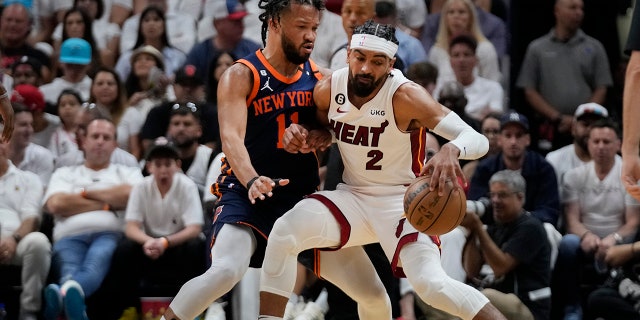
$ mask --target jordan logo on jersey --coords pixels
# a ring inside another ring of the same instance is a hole
[[[269,89],[272,93],[273,91],[274,90],[270,87],[269,83],[270,81],[270,77],[267,77],[267,79],[264,85],[260,90],[261,91],[265,90],[263,89]]]

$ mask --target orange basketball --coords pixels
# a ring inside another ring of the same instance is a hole
[[[448,180],[445,185],[444,195],[439,197],[437,189],[430,193],[429,186],[430,177],[422,176],[415,179],[409,186],[405,193],[404,200],[404,209],[407,219],[415,229],[428,235],[442,235],[452,230],[462,222],[466,212],[466,197],[463,190],[459,187],[454,187],[454,184]]]

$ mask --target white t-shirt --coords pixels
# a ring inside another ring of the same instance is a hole
[[[561,202],[562,200],[562,188],[564,181],[564,175],[570,170],[579,166],[586,165],[589,161],[585,162],[580,159],[577,155],[574,148],[575,148],[574,144],[570,144],[561,148],[548,153],[545,158],[553,167],[555,171],[558,182],[559,194]]]
[[[6,173],[0,177],[0,237],[4,237],[12,234],[20,227],[22,221],[32,217],[38,217],[41,215],[42,199],[44,190],[42,184],[37,176],[31,172],[20,170],[9,161],[9,167]]]
[[[204,225],[203,211],[196,184],[181,172],[174,174],[172,186],[162,199],[153,175],[143,178],[145,179],[133,187],[127,205],[125,220],[142,222],[146,234],[153,237],[158,237],[173,234],[183,229],[189,225]]]
[[[89,76],[85,76],[80,82],[76,83],[72,83],[67,81],[60,77],[56,78],[51,82],[43,85],[39,87],[44,96],[46,102],[55,105],[60,94],[63,90],[68,89],[72,89],[77,90],[84,102],[89,99],[92,80]]]
[[[580,208],[580,218],[586,228],[601,238],[617,231],[625,223],[625,210],[626,206],[636,206],[640,204],[627,193],[620,179],[621,173],[622,161],[621,157],[616,155],[615,163],[611,170],[602,181],[597,177],[593,161],[570,170],[564,175],[563,192],[562,198],[564,203],[573,202],[577,202]]]
[[[212,149],[204,145],[199,145],[194,159],[191,165],[185,174],[195,182],[198,188],[200,195],[209,190],[205,188],[205,184],[207,180],[207,175],[209,168],[209,159],[212,153]]]
[[[106,22],[109,22],[110,18],[110,14],[111,8],[113,5],[117,5],[130,10],[133,10],[133,0],[102,0],[104,5],[104,9],[103,14],[100,19]]]
[[[140,112],[134,107],[127,107],[117,126],[117,143],[119,147],[127,151],[130,151],[129,140],[130,136],[138,135],[145,120],[142,116]]]
[[[25,150],[25,154],[22,162],[15,165],[21,170],[28,171],[34,173],[38,176],[45,187],[47,186],[54,170],[54,155],[46,148],[36,144],[30,143]]]
[[[472,118],[482,122],[485,116],[493,112],[500,113],[504,113],[504,91],[502,87],[498,82],[480,77],[476,76],[473,82],[469,85],[464,87],[464,92],[468,101],[465,109],[465,113]],[[440,92],[444,83],[438,83],[438,85],[434,91],[434,99],[439,99]]]
[[[68,152],[79,149],[78,148],[75,132],[69,132],[65,130],[63,126],[59,126],[53,133],[50,137],[48,148],[56,158]]]
[[[82,150],[77,149],[64,154],[57,158],[55,164],[55,168],[57,169],[61,167],[82,165],[85,161],[84,154]],[[110,159],[110,163],[115,164],[120,164],[126,166],[135,168],[140,169],[140,166],[135,156],[124,150],[120,148],[116,148],[113,152]]]
[[[44,147],[48,148],[52,136],[61,125],[61,121],[59,117],[55,115],[47,113],[44,113],[44,117],[48,123],[44,130],[33,134],[32,138],[32,142]]]
[[[115,164],[110,164],[107,168],[96,171],[88,168],[84,165],[60,168],[55,171],[51,179],[50,184],[44,197],[45,204],[51,196],[57,193],[80,193],[82,188],[86,190],[97,190],[106,189],[117,185],[126,184],[134,185],[143,179],[142,175],[139,169]],[[58,240],[63,237],[87,233],[105,231],[121,231],[123,227],[123,221],[124,211],[115,211],[97,210],[95,211],[90,211],[66,217],[56,217],[53,233],[54,240]]]

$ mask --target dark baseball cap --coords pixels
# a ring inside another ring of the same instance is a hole
[[[527,117],[515,111],[511,110],[501,116],[500,121],[500,125],[501,131],[507,125],[512,124],[516,124],[520,126],[527,132],[529,131],[529,123]]]
[[[191,64],[187,64],[178,69],[175,75],[175,83],[186,86],[197,86],[204,85],[204,80],[202,75],[199,71],[197,67]]]

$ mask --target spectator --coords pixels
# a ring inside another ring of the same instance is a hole
[[[54,42],[54,56],[59,56],[62,42],[70,38],[78,38],[83,39],[88,42],[91,47],[91,61],[88,73],[92,75],[94,74],[96,69],[104,64],[102,58],[102,54],[97,46],[93,33],[93,29],[92,20],[86,10],[81,8],[72,8],[65,13],[62,23],[62,37]],[[57,75],[57,63],[54,61],[53,73]],[[114,62],[110,61],[110,65],[112,66]]]
[[[319,26],[317,32],[316,43],[321,43],[322,45],[314,47],[310,58],[319,66],[330,69],[335,69],[332,64],[335,54],[346,44],[347,36],[345,31],[341,24],[341,17],[337,14],[330,11],[324,11],[321,17]],[[345,61],[341,61],[340,65],[343,65]],[[252,16],[250,12],[248,16]]]
[[[480,129],[479,121],[469,116],[469,114],[465,111],[469,101],[465,92],[463,85],[456,81],[448,81],[435,90],[439,90],[437,101],[458,114],[462,119],[464,121],[477,131]],[[447,140],[441,137],[439,139],[440,144],[444,144]]]
[[[557,182],[553,168],[540,154],[527,149],[530,143],[529,122],[525,116],[514,111],[509,111],[500,117],[500,132],[498,140],[500,147],[499,153],[480,161],[473,176],[468,194],[468,200],[479,200],[486,197],[489,191],[489,179],[494,173],[506,169],[520,171],[527,184],[525,198],[524,209],[543,222],[549,223],[554,226],[558,223],[559,211],[559,200]],[[467,210],[477,211],[478,214],[483,214],[483,221],[488,224],[492,224],[492,214],[484,214],[488,206],[475,201]]]
[[[49,43],[56,24],[63,20],[63,17],[66,11],[72,7],[72,0],[60,0],[58,1],[25,1],[22,3],[31,3],[32,7],[30,9],[36,19],[34,29],[30,34],[29,43]],[[4,1],[5,5],[11,2],[16,2],[15,1]]]
[[[16,61],[11,65],[11,74],[13,78],[13,87],[21,84],[29,84],[38,87],[42,84],[41,63],[34,58],[27,56],[22,56]]]
[[[117,127],[117,143],[120,148],[133,154],[136,158],[140,158],[141,152],[138,136],[143,118],[140,112],[137,108],[127,106],[126,93],[121,81],[113,69],[102,67],[96,73],[92,81],[89,102],[94,103],[103,107],[109,111],[113,120]]]
[[[33,117],[33,128],[34,132],[31,141],[38,145],[48,148],[50,138],[53,133],[61,124],[59,117],[45,112],[45,101],[42,92],[35,86],[28,84],[24,84],[15,86],[12,95],[12,101],[19,102],[27,106]]]
[[[31,46],[27,41],[33,22],[27,8],[22,3],[13,3],[4,8],[0,16],[0,50],[2,53],[1,67],[8,68],[17,60],[24,56],[28,56],[38,60],[41,64],[41,69],[40,71],[45,82],[51,80],[51,62],[49,57],[43,52]]]
[[[22,291],[20,295],[20,320],[36,320],[42,305],[41,293],[47,278],[49,271],[51,255],[51,246],[46,236],[37,231],[42,217],[41,206],[43,191],[43,186],[36,174],[18,169],[9,159],[10,148],[9,143],[0,141],[0,184],[3,190],[0,194],[0,217],[1,223],[0,254],[0,264],[22,265],[21,278]]]
[[[505,22],[495,15],[480,8],[475,0],[476,12],[479,26],[482,33],[494,46],[499,60],[509,54],[508,49],[508,42],[509,34],[507,26]],[[436,37],[439,30],[440,21],[442,14],[441,12],[430,12],[426,19],[420,38],[424,48],[428,52],[436,41]]]
[[[133,8],[133,0],[104,0],[104,13],[100,19],[112,23],[114,23],[120,27],[122,27],[126,19],[132,14]]]
[[[544,142],[538,147],[545,151],[554,150],[571,143],[571,125],[577,106],[589,102],[604,104],[607,88],[613,84],[606,54],[601,43],[584,33],[580,28],[583,17],[583,0],[559,0],[555,2],[554,13],[556,20],[555,27],[547,34],[531,42],[527,50],[517,81],[517,87],[523,89],[527,101],[536,113],[542,117],[541,131],[548,130],[550,134],[539,137]]]
[[[84,9],[87,13],[91,21],[91,29],[95,44],[96,49],[100,51],[100,58],[103,66],[113,67],[119,54],[120,28],[117,24],[109,22],[102,18],[105,9],[103,0],[74,0],[73,8],[78,9]],[[63,23],[59,23],[53,33],[52,38],[54,42],[58,41],[63,42]]]
[[[59,60],[61,64],[62,76],[55,78],[52,82],[41,86],[40,89],[44,95],[45,101],[49,104],[53,106],[60,94],[65,89],[73,89],[79,92],[85,101],[89,98],[91,79],[88,74],[92,57],[92,53],[91,45],[85,40],[78,38],[69,38],[62,43]]]
[[[209,72],[205,75],[205,79],[204,83],[206,83],[205,91],[206,101],[217,109],[217,90],[218,84],[223,73],[234,64],[237,58],[230,50],[219,51],[217,55],[212,56],[210,64]]]
[[[68,152],[78,150],[78,146],[76,138],[77,126],[76,119],[82,105],[82,101],[79,93],[71,89],[65,89],[59,96],[57,104],[61,125],[50,135],[49,140],[48,148],[56,158]]]
[[[586,319],[640,320],[640,314],[638,311],[638,290],[640,287],[638,283],[639,276],[638,271],[638,247],[640,244],[640,233],[636,233],[633,242],[624,244],[615,245],[608,250],[605,256],[605,262],[612,267],[616,268],[616,271],[612,271],[612,278],[607,280],[612,283],[608,283],[590,293],[587,302],[587,306]]]
[[[197,184],[201,198],[205,191],[209,190],[208,187],[205,189],[206,176],[211,162],[216,155],[212,155],[212,149],[199,143],[198,141],[202,134],[201,117],[200,108],[194,104],[189,102],[182,104],[174,104],[171,111],[169,126],[167,132],[167,138],[175,145],[179,152],[179,157],[181,161],[181,167],[183,172]]]
[[[145,150],[149,147],[154,139],[166,135],[169,125],[171,113],[175,104],[195,103],[204,110],[200,110],[202,123],[202,135],[198,142],[213,149],[216,155],[221,149],[220,144],[219,131],[215,106],[205,102],[205,87],[202,73],[193,65],[185,65],[178,70],[176,74],[176,78],[173,86],[176,97],[174,101],[165,102],[155,107],[149,111],[141,131],[140,136],[142,140],[142,145]],[[217,86],[210,90],[215,91]],[[216,84],[218,80],[214,80]],[[214,86],[213,82],[210,86]]]
[[[128,101],[127,105],[134,108],[140,113],[137,125],[139,130],[151,108],[161,103],[167,94],[167,86],[169,81],[162,71],[167,67],[164,63],[162,54],[151,45],[145,45],[133,51],[130,62],[132,69],[124,83],[127,95]]]
[[[118,289],[121,294],[115,301],[124,301],[117,315],[120,315],[126,306],[139,305],[141,279],[154,280],[148,276],[162,274],[162,283],[172,284],[174,289],[173,296],[183,283],[205,271],[205,243],[201,235],[203,220],[203,211],[196,184],[181,172],[181,165],[177,149],[162,137],[156,140],[156,144],[150,148],[145,157],[145,165],[151,176],[145,177],[143,181],[133,186],[126,210],[125,238],[119,243],[113,258],[112,273],[120,279]]]
[[[469,278],[479,279],[482,265],[487,263],[493,272],[493,278],[484,278],[481,282],[482,291],[489,299],[508,319],[529,320],[548,320],[550,315],[550,248],[545,229],[539,219],[533,217],[523,208],[526,191],[526,181],[517,171],[505,170],[493,174],[489,181],[490,191],[489,195],[492,203],[494,219],[497,223],[486,229],[478,215],[468,212],[461,225],[467,227],[471,233],[465,246],[463,262]]]
[[[146,3],[146,7],[152,6],[156,6],[162,10],[167,21],[165,21],[167,37],[171,45],[182,52],[183,54],[189,52],[195,43],[197,31],[196,26],[196,20],[190,15],[178,10],[170,10],[168,3],[171,0],[147,0],[138,2]],[[129,50],[135,49],[136,40],[135,36],[136,32],[139,28],[141,14],[136,14],[125,21],[122,28],[122,36],[120,39],[120,52],[123,53]],[[174,65],[172,71],[178,68]]]
[[[430,95],[433,95],[436,85],[437,85],[438,71],[437,67],[431,63],[427,61],[422,61],[424,62],[419,62],[409,65],[406,75],[409,79],[418,84],[422,86],[428,91]]]
[[[429,60],[437,66],[439,70],[439,83],[448,80],[454,80],[455,76],[451,67],[449,52],[450,48],[450,41],[456,36],[462,34],[467,34],[475,39],[478,44],[476,54],[478,58],[478,75],[484,78],[496,81],[500,81],[502,77],[499,68],[498,61],[498,57],[494,46],[483,34],[478,24],[476,11],[475,7],[470,0],[447,0],[444,5],[442,10],[445,14],[445,18],[441,18],[435,43],[428,52]]]
[[[116,147],[116,127],[111,121],[104,119],[96,119],[88,124],[83,142],[85,161],[83,165],[59,168],[55,173],[44,197],[44,205],[46,210],[54,215],[56,221],[53,233],[54,243],[52,255],[52,267],[55,281],[45,288],[45,319],[57,319],[63,308],[67,319],[87,319],[85,301],[85,297],[91,296],[100,286],[109,269],[112,255],[122,234],[123,222],[122,216],[127,203],[132,186],[143,179],[139,169],[110,163],[110,158]]]
[[[248,14],[244,6],[239,2],[235,0],[226,0],[222,1],[216,1],[212,4],[216,7],[213,13],[213,24],[218,34],[193,46],[187,55],[185,64],[195,65],[198,70],[210,70],[211,57],[215,56],[220,51],[231,51],[235,57],[241,58],[252,53],[261,48],[259,44],[243,37],[244,25],[242,19]]]
[[[385,0],[383,1],[377,1],[375,5],[375,10],[376,12],[374,20],[377,22],[384,24],[392,25],[396,27],[395,35],[399,42],[399,47],[397,55],[403,63],[406,68],[402,70],[405,74],[409,65],[419,62],[427,61],[427,54],[417,38],[398,28],[397,17],[398,13],[395,0]]]
[[[573,138],[573,143],[551,152],[546,155],[546,160],[553,166],[557,176],[560,195],[562,198],[562,192],[563,178],[566,172],[574,168],[585,164],[591,161],[591,157],[588,148],[588,142],[589,126],[594,122],[608,117],[608,113],[607,109],[600,105],[595,103],[588,103],[578,106],[574,115],[571,131]]]
[[[132,57],[137,50],[143,47],[152,47],[161,53],[161,56],[165,66],[164,70],[165,74],[169,77],[173,76],[174,71],[184,64],[185,60],[185,53],[174,47],[172,45],[168,37],[167,23],[163,9],[156,6],[148,6],[140,15],[136,41],[132,48],[122,52],[116,64],[115,68],[121,79],[127,79],[132,69]]]
[[[463,112],[467,115],[479,122],[490,113],[504,113],[504,92],[501,85],[498,82],[475,75],[474,71],[478,61],[476,54],[477,43],[472,37],[465,35],[455,36],[451,41],[449,52],[451,67],[457,81],[464,86],[464,93],[468,100]],[[440,93],[437,87],[435,95],[437,99]]]
[[[343,0],[341,10],[342,25],[347,35],[346,41],[341,48],[335,53],[331,62],[331,69],[335,70],[347,66],[347,48],[355,27],[364,24],[366,21],[374,18],[376,13],[375,5],[375,1],[366,0],[362,1],[356,0]]]
[[[12,102],[14,111],[15,125],[13,135],[9,147],[9,158],[18,169],[31,172],[37,175],[40,179],[42,185],[46,188],[52,175],[54,168],[54,156],[48,149],[32,142],[33,132],[33,115],[25,105],[15,100],[13,95]]]
[[[111,116],[108,110],[98,105],[92,104],[84,104],[77,114],[75,119],[75,123],[77,127],[76,134],[76,139],[79,149],[70,151],[61,156],[56,159],[55,164],[56,169],[67,166],[75,166],[82,165],[85,157],[84,152],[83,141],[86,134],[86,129],[89,123],[96,119],[108,119],[110,122]],[[119,164],[130,167],[139,168],[138,160],[131,154],[120,148],[116,148],[111,156],[110,162],[114,164]]]
[[[557,292],[558,306],[564,306],[564,319],[581,319],[580,284],[585,283],[601,282],[602,280],[589,278],[586,274],[583,278],[577,270],[582,270],[585,264],[594,265],[596,273],[606,273],[605,256],[610,247],[631,240],[636,233],[640,219],[640,205],[625,190],[620,179],[622,160],[617,154],[621,146],[620,136],[617,126],[612,120],[604,119],[591,124],[588,136],[588,149],[593,161],[570,170],[565,174],[563,184],[563,199],[567,231],[559,246],[558,259],[554,269],[554,293]]]
[[[470,161],[465,164],[462,169],[467,181],[472,181],[472,179],[478,164],[479,164],[480,160],[499,153],[500,151],[500,146],[498,142],[500,134],[500,120],[501,114],[497,114],[493,113],[488,115],[481,121],[480,126],[480,132],[488,139],[489,143],[489,150],[486,155],[479,160]]]

